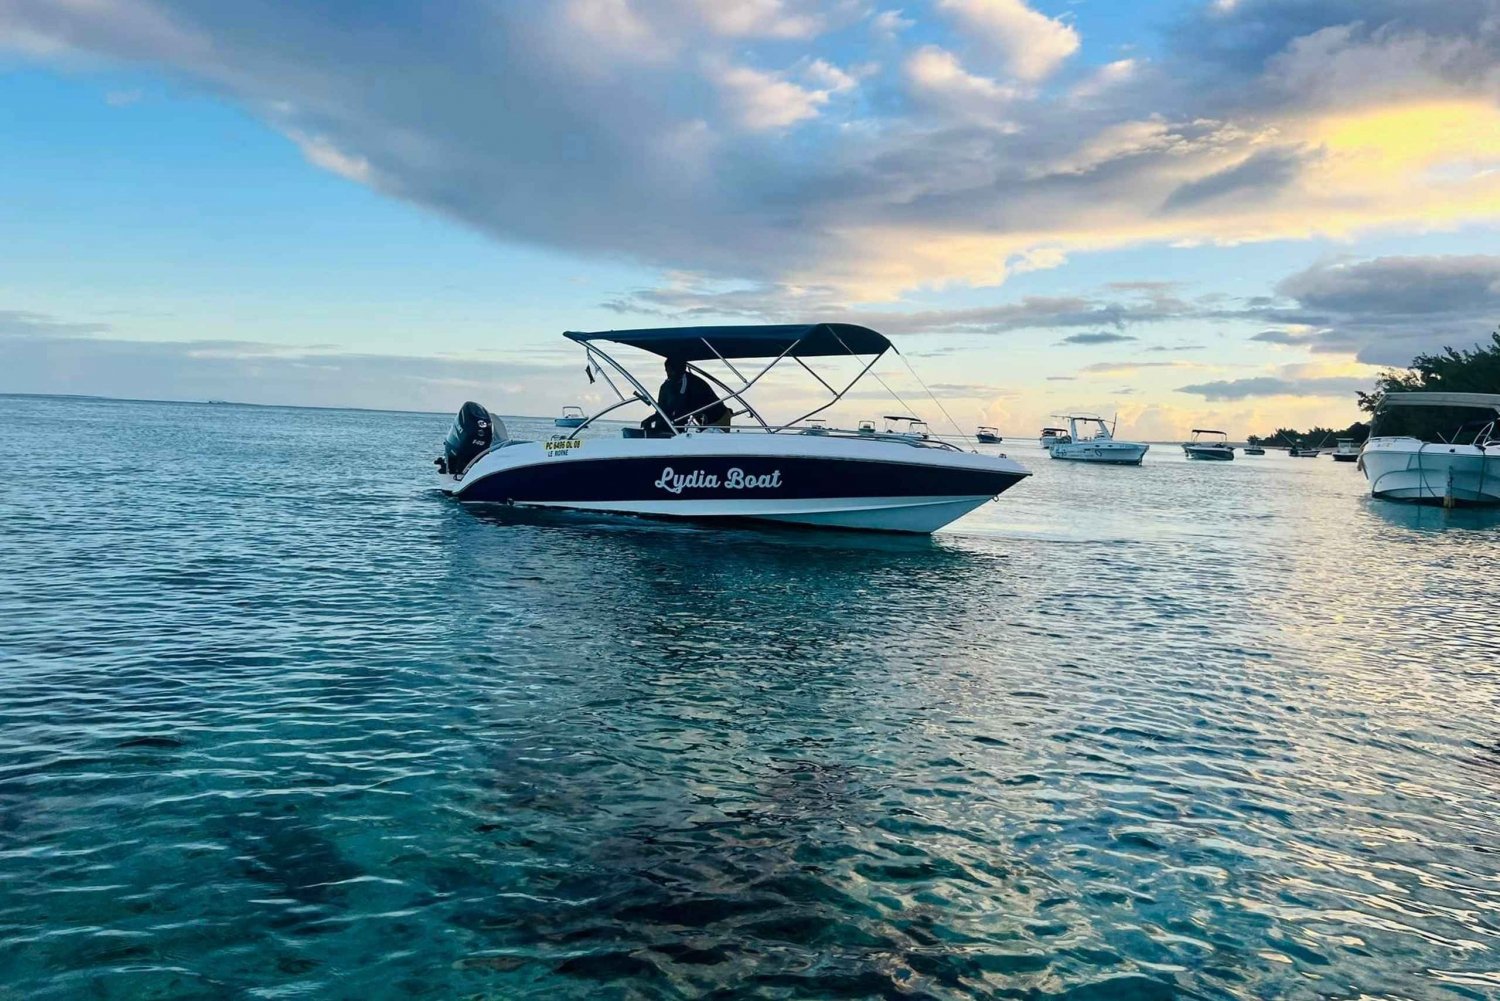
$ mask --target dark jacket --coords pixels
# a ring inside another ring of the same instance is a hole
[[[662,409],[672,420],[675,425],[682,426],[690,414],[701,424],[709,425],[720,422],[729,412],[705,380],[690,371],[677,378],[664,381],[659,392],[658,401]]]

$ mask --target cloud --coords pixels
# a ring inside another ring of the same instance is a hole
[[[871,29],[876,35],[893,40],[897,35],[914,26],[916,21],[902,17],[902,12],[898,9],[880,11],[872,17],[870,23]]]
[[[1004,59],[1011,74],[1024,81],[1037,81],[1048,76],[1080,47],[1079,33],[1071,26],[1034,10],[1019,0],[939,0],[937,7],[952,18],[978,43]]]
[[[1104,362],[1094,363],[1081,367],[1079,371],[1094,375],[1107,375],[1130,374],[1142,369],[1173,368],[1188,368],[1201,367],[1189,362],[1175,361],[1127,361],[1123,362]]]
[[[160,399],[225,399],[237,402],[386,408],[395,400],[406,410],[454,411],[465,399],[479,399],[506,413],[547,413],[558,398],[583,398],[597,390],[583,385],[582,363],[541,364],[521,358],[498,359],[384,355],[332,350],[312,345],[288,345],[236,340],[148,341],[112,336],[107,324],[67,322],[35,313],[0,310],[0,392],[54,393]]]
[[[828,92],[804,88],[778,75],[743,66],[725,65],[712,70],[714,81],[724,96],[726,106],[740,126],[753,130],[780,129],[817,117],[821,106],[828,102]]]
[[[1172,212],[1195,206],[1212,199],[1221,199],[1231,195],[1260,198],[1292,182],[1298,175],[1303,156],[1299,151],[1277,149],[1255,153],[1236,165],[1181,185],[1170,194],[1163,205],[1163,211]]]
[[[293,129],[288,135],[298,146],[307,160],[316,166],[362,185],[372,182],[372,172],[369,162],[363,157],[345,153],[337,148],[324,136],[308,136]]]
[[[973,74],[965,69],[954,54],[935,45],[927,45],[912,53],[904,64],[912,95],[930,106],[952,113],[967,115],[983,120],[997,118],[1007,103],[1017,97],[1018,91],[991,78]]]
[[[1418,257],[1397,256],[1321,263],[1283,278],[1275,288],[1279,294],[1293,300],[1305,311],[1321,315],[1322,323],[1308,328],[1279,328],[1258,332],[1251,340],[1283,345],[1307,346],[1315,350],[1353,351],[1365,363],[1403,366],[1417,353],[1446,345],[1467,346],[1487,335],[1500,317],[1500,255],[1453,255]]]
[[[0,0],[0,47],[55,65],[146,67],[241,107],[298,144],[312,163],[500,239],[668,270],[690,269],[720,282],[837,289],[844,302],[896,301],[906,290],[955,282],[995,286],[1030,261],[1139,246],[1354,237],[1373,230],[1411,232],[1500,222],[1500,24],[1488,0],[1416,5],[1405,0],[1284,0],[1219,7],[1192,4],[1162,34],[1149,61],[1116,61],[1043,86],[1080,49],[1079,29],[1015,0],[957,0],[897,10],[839,0],[564,0],[548,5],[455,0],[427,10],[253,0],[214,5],[189,0]]]
[[[1257,397],[1299,396],[1304,397],[1349,397],[1359,390],[1368,390],[1372,384],[1369,378],[1347,377],[1332,377],[1293,379],[1268,376],[1216,381],[1179,387],[1178,392],[1197,395],[1210,402],[1236,401]]]
[[[1088,102],[1105,94],[1109,91],[1130,81],[1136,77],[1140,65],[1136,59],[1126,58],[1103,65],[1077,84],[1073,86],[1069,93],[1070,98],[1077,102]]]
[[[1073,334],[1063,338],[1060,343],[1064,344],[1085,345],[1098,345],[1133,341],[1137,339],[1133,336],[1112,332],[1102,331],[1094,332]]]
[[[62,321],[47,315],[26,311],[0,310],[0,337],[35,338],[49,338],[78,337],[107,332],[110,328],[109,324],[93,322],[74,322]]]

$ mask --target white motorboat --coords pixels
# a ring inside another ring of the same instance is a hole
[[[929,436],[916,417],[898,418],[904,430],[880,433],[828,428],[809,434],[808,420],[841,400],[892,346],[878,332],[848,323],[655,329],[565,334],[584,348],[590,375],[597,373],[618,398],[569,434],[542,441],[513,441],[478,403],[466,403],[449,434],[438,468],[438,488],[461,502],[697,519],[746,519],[823,527],[930,533],[1001,494],[1031,473],[1003,454],[978,454]],[[733,417],[749,417],[755,427],[701,426],[695,416],[715,403],[674,419],[636,377],[603,349],[610,342],[683,361],[696,375],[718,386]],[[833,396],[829,401],[785,424],[769,423],[745,396],[777,364],[789,358],[807,370],[807,358],[854,355],[864,366],[841,390],[812,373]],[[625,427],[620,437],[579,437],[579,432],[605,415],[636,402],[654,411],[653,435],[642,427]],[[736,364],[748,359],[770,359],[763,368],[743,376]],[[703,365],[713,361],[728,371],[724,380]]]
[[[587,421],[586,415],[580,406],[564,406],[561,415],[554,420],[554,426],[568,428],[577,428],[583,426]]]
[[[1306,458],[1317,457],[1321,454],[1321,449],[1313,446],[1292,446],[1288,451],[1289,456],[1294,457],[1302,457]]]
[[[1353,439],[1339,437],[1336,441],[1336,449],[1330,454],[1335,461],[1349,463],[1357,462],[1359,455],[1359,448],[1355,446]]]
[[[1067,436],[1067,429],[1047,427],[1041,430],[1039,441],[1041,445],[1044,449],[1049,449],[1054,444],[1063,439]]]
[[[930,428],[926,422],[915,417],[898,415],[885,415],[886,427],[886,433],[924,440],[930,438]]]
[[[1228,444],[1226,431],[1206,429],[1192,429],[1192,439],[1182,446],[1188,460],[1231,461],[1234,457],[1234,448]]]
[[[1264,456],[1266,453],[1266,449],[1258,444],[1252,444],[1245,446],[1242,450],[1245,455],[1254,456]]]
[[[977,428],[975,437],[977,442],[985,444],[997,444],[1002,443],[1003,438],[999,433],[998,429],[990,426],[981,426]]]
[[[877,431],[874,420],[860,420],[857,425],[857,433],[863,435],[875,435]]]
[[[1056,415],[1059,420],[1065,420],[1068,425],[1066,436],[1050,445],[1049,452],[1053,459],[1113,464],[1140,465],[1150,445],[1116,440],[1113,436],[1113,428],[1098,415]]]
[[[1359,453],[1358,465],[1368,480],[1373,497],[1453,506],[1459,504],[1500,504],[1500,395],[1448,392],[1386,393],[1377,411],[1371,435]]]

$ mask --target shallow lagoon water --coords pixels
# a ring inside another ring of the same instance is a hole
[[[1030,442],[999,445],[1037,475],[933,539],[700,527],[624,519],[473,514],[427,491],[427,463],[450,418],[424,415],[0,397],[0,998],[1143,998],[1491,998],[1500,987],[1500,624],[1495,603],[1500,515],[1373,503],[1353,467],[1275,454],[1210,465],[1157,445],[1139,470],[1057,464]],[[512,433],[549,433],[546,424],[512,421]]]

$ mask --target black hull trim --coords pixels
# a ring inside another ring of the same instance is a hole
[[[639,501],[782,500],[814,500],[868,497],[996,496],[1025,477],[1014,472],[950,468],[854,459],[748,456],[698,456],[679,459],[631,458],[589,460],[558,458],[494,472],[474,481],[460,483],[454,495],[463,502],[498,503],[584,504]]]

